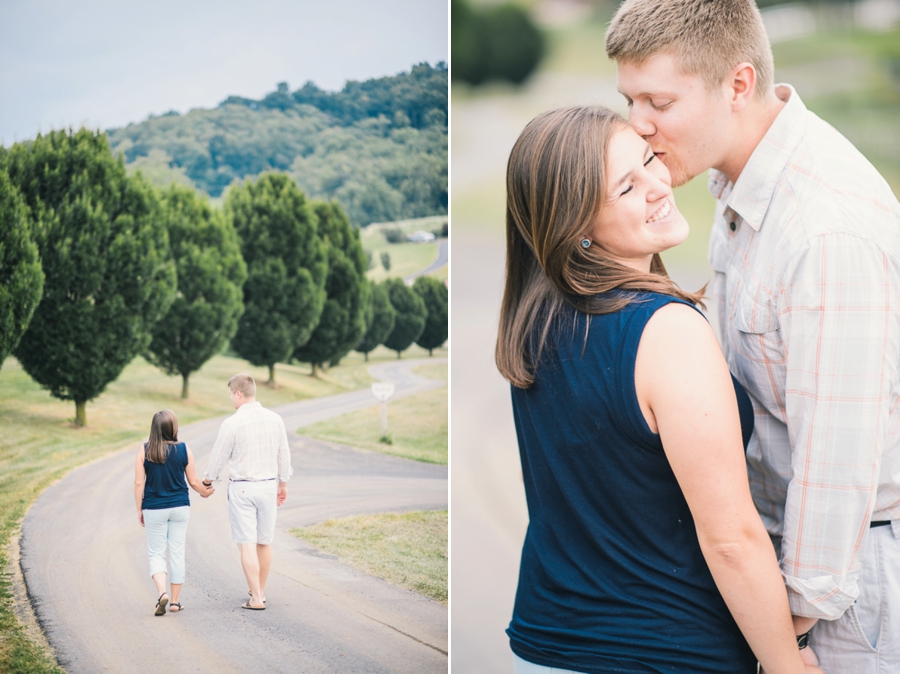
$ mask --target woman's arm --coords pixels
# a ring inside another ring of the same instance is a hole
[[[138,520],[141,526],[144,526],[142,507],[142,503],[146,476],[143,464],[144,460],[144,446],[141,444],[136,455],[135,462],[135,471],[134,494],[137,511]]]
[[[795,638],[786,590],[772,543],[751,500],[736,399],[728,368],[709,324],[696,310],[675,302],[658,310],[647,324],[640,342],[635,369],[635,383],[639,402],[650,427],[660,434],[664,450],[692,513],[702,551],[714,579],[732,615],[767,674],[821,671],[814,668],[805,669]]]
[[[188,482],[192,488],[205,498],[209,496],[214,492],[214,488],[205,486],[196,473],[193,455],[189,447],[186,446],[188,461],[185,471],[185,475]]]

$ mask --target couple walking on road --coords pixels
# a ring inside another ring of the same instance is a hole
[[[250,598],[242,604],[242,609],[265,610],[265,589],[272,558],[271,546],[275,531],[276,509],[287,499],[287,483],[292,473],[287,436],[282,418],[255,401],[256,383],[249,374],[236,374],[227,383],[236,412],[222,423],[202,482],[197,475],[192,452],[185,443],[178,441],[178,423],[174,412],[164,410],[154,414],[149,439],[138,450],[135,460],[135,500],[140,524],[146,528],[150,570],[158,595],[155,616],[165,615],[167,604],[170,612],[185,610],[179,599],[185,574],[184,554],[189,511],[188,484],[205,499],[214,493],[214,486],[229,463],[228,501],[232,540],[239,545],[242,566],[249,588]],[[166,553],[168,548],[171,576],[167,574]],[[167,575],[172,595],[166,591]]]

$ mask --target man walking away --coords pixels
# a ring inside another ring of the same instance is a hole
[[[239,545],[242,566],[252,597],[241,606],[246,609],[265,610],[265,590],[272,559],[271,545],[274,536],[277,506],[282,505],[287,497],[287,483],[292,474],[289,446],[283,420],[278,414],[264,408],[255,400],[256,386],[254,379],[249,374],[237,374],[227,381],[231,399],[237,411],[221,425],[205,474],[204,484],[208,486],[218,481],[228,463],[230,472],[228,489],[229,513],[233,541]]]

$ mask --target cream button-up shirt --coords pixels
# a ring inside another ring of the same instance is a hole
[[[835,620],[854,602],[870,521],[890,520],[900,536],[900,205],[887,183],[855,147],[827,123],[808,111],[793,88],[779,84],[776,92],[787,102],[733,185],[718,171],[710,171],[710,190],[718,202],[710,246],[710,261],[714,274],[711,290],[718,307],[723,345],[729,367],[753,400],[756,430],[746,453],[753,499],[771,535],[780,545],[781,563],[793,614]]]
[[[266,409],[258,401],[243,403],[233,415],[222,423],[205,473],[205,480],[218,481],[226,465],[229,464],[230,480],[264,480],[276,478],[281,482],[287,482],[292,474],[290,452],[284,422],[278,414]]]

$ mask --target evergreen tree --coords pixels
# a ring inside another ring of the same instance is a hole
[[[236,352],[252,364],[269,367],[269,383],[274,383],[275,363],[287,361],[295,351],[309,340],[320,319],[325,301],[325,282],[327,270],[326,249],[317,232],[315,216],[304,194],[287,174],[270,173],[231,189],[226,197],[226,210],[241,240],[241,251],[248,267],[248,278],[244,286],[245,311],[240,320],[232,345]]]
[[[428,350],[431,357],[434,348],[439,348],[448,338],[448,289],[444,283],[432,277],[426,276],[420,276],[415,281],[412,288],[424,301],[427,311],[427,315],[424,329],[416,340],[417,345]]]
[[[425,303],[418,294],[409,287],[400,279],[395,278],[384,281],[389,296],[390,302],[396,312],[396,316],[394,328],[383,343],[388,348],[397,352],[399,359],[403,350],[407,349],[419,336],[424,329],[427,315],[427,309]]]
[[[331,361],[337,361],[357,344],[366,331],[365,310],[367,298],[368,286],[365,276],[367,260],[361,244],[358,229],[353,227],[339,204],[318,202],[313,208],[317,218],[319,236],[328,250],[328,272],[325,285],[327,299],[318,325],[307,343],[294,352],[294,359],[311,364],[314,376],[317,368]]]
[[[25,331],[42,296],[44,277],[39,259],[37,246],[32,239],[28,210],[19,192],[11,182],[7,173],[0,169],[0,368],[5,359],[14,349]]]
[[[170,375],[181,375],[183,379],[182,398],[188,398],[189,374],[200,369],[204,363],[221,350],[236,332],[238,319],[243,311],[243,284],[248,276],[234,227],[220,212],[213,212],[207,199],[201,197],[191,188],[179,187],[173,184],[164,195],[164,210],[172,253],[177,267],[178,281],[177,297],[166,315],[152,330],[152,341],[146,354],[148,360]]]
[[[369,293],[365,313],[366,331],[360,342],[354,347],[356,351],[364,354],[366,362],[368,361],[368,353],[378,347],[392,332],[396,318],[396,312],[391,303],[386,286],[369,281]]]
[[[14,353],[30,376],[57,398],[76,401],[76,425],[86,425],[85,403],[101,394],[135,356],[143,352],[150,342],[152,326],[164,315],[175,296],[176,272],[169,250],[167,233],[155,192],[139,177],[128,177],[121,160],[116,161],[109,150],[105,136],[83,129],[76,132],[57,131],[11,148],[4,159],[11,179],[20,189],[30,209],[45,277],[43,296],[29,326]]]

